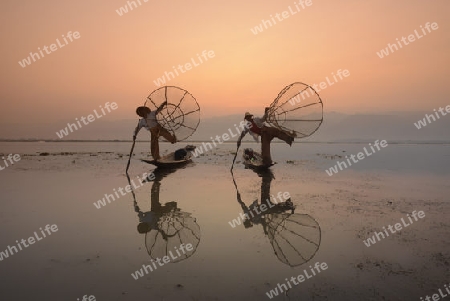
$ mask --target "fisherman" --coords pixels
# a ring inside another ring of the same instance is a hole
[[[160,193],[161,183],[164,177],[176,171],[175,169],[157,169],[146,179],[142,181],[143,185],[145,183],[153,182],[151,188],[150,198],[151,202],[151,207],[150,211],[145,212],[141,211],[141,210],[137,203],[134,193],[133,194],[135,212],[138,213],[139,221],[137,228],[139,233],[143,234],[154,230],[160,231],[161,226],[161,222],[163,222],[165,217],[172,215],[176,212],[181,211],[177,207],[177,202],[168,202],[162,205],[160,201]],[[131,182],[128,176],[129,185],[136,188]]]
[[[248,122],[248,126],[245,129],[241,134],[237,142],[238,149],[240,147],[241,141],[246,134],[250,133],[256,142],[259,142],[259,136],[261,136],[261,154],[263,162],[263,165],[268,166],[272,165],[272,162],[270,150],[270,144],[273,138],[276,137],[279,139],[284,141],[291,146],[293,141],[295,137],[295,133],[288,133],[279,129],[274,127],[267,126],[263,123],[266,121],[269,108],[266,106],[264,116],[260,118],[256,117],[253,117],[253,115],[246,111],[244,119]]]
[[[261,193],[260,204],[258,198],[248,207],[243,201],[236,185],[237,199],[238,203],[240,204],[244,214],[243,222],[244,228],[249,228],[256,224],[262,224],[265,234],[268,234],[267,230],[268,226],[266,216],[264,215],[268,215],[270,220],[270,216],[276,215],[282,213],[289,211],[293,214],[295,210],[295,207],[290,197],[284,198],[284,202],[279,196],[278,200],[270,194],[271,183],[274,178],[273,173],[269,170],[266,170],[257,172],[261,179]],[[233,180],[234,182],[234,174],[232,174]]]
[[[136,114],[141,117],[137,126],[134,132],[133,141],[135,141],[138,133],[142,127],[144,127],[151,132],[151,153],[154,160],[160,160],[159,147],[159,137],[162,136],[167,140],[173,144],[176,143],[176,137],[163,127],[157,122],[156,116],[167,104],[167,100],[156,109],[157,110],[151,111],[147,106],[141,106],[136,109]]]

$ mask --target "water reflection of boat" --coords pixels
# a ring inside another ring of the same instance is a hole
[[[278,259],[282,262],[292,267],[301,265],[307,262],[313,258],[319,248],[321,239],[321,232],[320,227],[316,220],[307,214],[301,214],[295,213],[295,208],[290,198],[280,202],[276,201],[274,197],[270,195],[271,183],[274,178],[274,176],[271,170],[256,171],[261,178],[261,191],[260,204],[257,199],[251,205],[247,206],[243,201],[232,172],[232,177],[237,193],[237,200],[246,216],[243,222],[245,229],[258,224],[262,225],[264,232],[267,236]]]
[[[151,206],[150,211],[143,212],[138,205],[134,191],[132,191],[135,211],[138,215],[139,219],[139,223],[137,227],[139,233],[145,234],[145,243],[147,251],[152,259],[162,258],[170,254],[172,258],[171,262],[178,262],[190,257],[195,253],[200,241],[200,228],[193,216],[189,213],[182,211],[174,201],[161,204],[160,199],[160,192],[161,182],[163,178],[177,170],[178,169],[160,169],[158,168],[153,171],[155,177],[152,184],[150,197],[151,199]],[[192,245],[192,248],[184,249],[188,244]],[[174,260],[173,258],[176,251],[178,255]],[[177,250],[183,248],[183,253]],[[127,174],[128,180],[130,179]]]

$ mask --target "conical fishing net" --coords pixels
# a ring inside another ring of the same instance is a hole
[[[192,135],[196,130],[200,121],[200,107],[195,98],[187,91],[181,88],[173,86],[164,86],[154,91],[148,96],[144,106],[149,107],[152,111],[157,109],[163,102],[167,101],[167,105],[156,115],[158,123],[172,134],[176,136],[177,141],[183,141]],[[161,135],[160,139],[166,140]]]
[[[315,254],[320,246],[321,236],[321,232],[319,224],[310,216],[305,214],[277,213],[267,214],[263,217],[266,219],[268,236],[275,253],[280,261],[291,266],[297,266],[309,261]]]
[[[170,256],[170,262],[179,262],[189,257],[194,254],[200,241],[200,228],[195,219],[188,213],[179,211],[179,208],[172,211],[161,215],[157,223],[157,227],[146,233],[145,242],[148,254],[154,259],[160,258],[161,260],[164,256]],[[188,252],[185,247],[183,252],[180,247],[181,243],[185,245],[192,244],[192,249]]]
[[[295,132],[297,138],[305,138],[315,133],[323,122],[323,104],[317,92],[310,86],[304,83],[296,82],[284,88],[279,94],[269,108],[267,122],[273,126],[285,131]]]

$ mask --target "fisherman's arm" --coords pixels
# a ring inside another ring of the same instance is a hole
[[[137,136],[137,135],[142,127],[143,126],[141,122],[141,121],[140,119],[134,131],[133,137],[133,141],[135,141]]]
[[[248,130],[249,129],[244,129],[246,130],[242,131],[240,137],[238,139],[237,144],[238,148],[240,147],[241,143],[241,141],[246,134],[247,134]]]
[[[167,105],[167,101],[164,102],[157,108],[156,113],[157,114]]]

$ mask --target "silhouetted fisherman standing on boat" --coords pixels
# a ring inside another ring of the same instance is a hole
[[[133,137],[134,142],[138,133],[142,127],[144,127],[151,132],[151,153],[154,160],[160,160],[159,147],[159,137],[162,136],[167,140],[173,144],[177,141],[176,137],[160,125],[157,121],[156,115],[167,105],[167,101],[164,101],[156,110],[152,111],[147,106],[141,106],[136,109],[136,114],[141,117],[135,130]]]
[[[277,137],[279,139],[284,141],[291,146],[293,141],[295,137],[295,133],[291,134],[274,127],[267,126],[264,124],[267,118],[267,115],[269,108],[265,108],[265,113],[263,117],[259,118],[254,116],[248,112],[245,113],[244,119],[249,122],[249,126],[242,132],[237,142],[238,149],[240,147],[241,141],[246,134],[250,133],[256,142],[259,142],[259,136],[261,136],[261,154],[264,166],[271,166],[272,162],[270,148],[270,144],[273,138]]]

